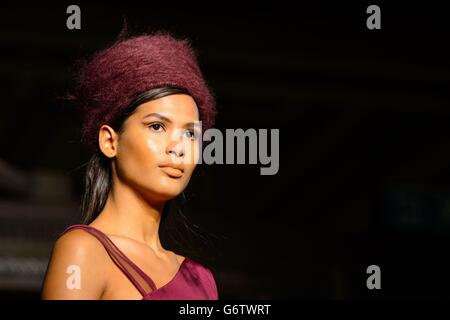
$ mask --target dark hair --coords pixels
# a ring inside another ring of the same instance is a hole
[[[83,219],[83,223],[88,224],[98,216],[105,206],[111,187],[112,180],[111,171],[111,160],[104,155],[98,148],[91,157],[87,164],[85,179],[85,191],[82,199],[82,203],[81,207]],[[177,234],[181,231],[174,232],[175,228],[176,220],[172,221],[172,218],[183,219],[182,224],[189,233],[193,233],[203,237],[191,227],[189,222],[186,217],[182,212],[182,208],[187,200],[186,196],[183,192],[176,198],[166,202],[162,215],[160,225],[161,237],[167,236],[180,245],[180,241],[185,241],[187,237],[183,236],[179,241],[173,234]],[[137,96],[124,111],[111,121],[111,126],[115,131],[119,133],[123,132],[125,119],[132,115],[138,106],[146,102],[174,94],[184,93],[188,94],[186,90],[176,87],[162,87],[149,90],[142,93]],[[196,229],[201,230],[195,225],[193,225]]]

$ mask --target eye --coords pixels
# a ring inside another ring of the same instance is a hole
[[[190,130],[186,131],[185,130],[186,137],[192,139],[196,138],[195,137],[195,133],[192,131],[188,131]]]
[[[162,123],[156,122],[154,123],[152,123],[148,125],[152,130],[152,131],[156,132],[160,132],[161,130],[159,129],[164,129],[164,127]]]
[[[188,139],[195,140],[198,138],[198,133],[192,130],[187,130],[186,132],[185,130],[185,135]]]

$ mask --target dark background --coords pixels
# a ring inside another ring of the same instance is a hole
[[[73,3],[47,4],[1,4],[0,59],[0,77],[2,96],[0,114],[0,297],[37,298],[53,241],[66,226],[78,221],[84,166],[90,156],[79,141],[79,119],[75,109],[58,98],[73,86],[73,64],[75,60],[112,44],[121,29],[124,14],[135,33],[164,29],[177,36],[190,38],[197,51],[202,70],[217,98],[219,113],[217,128],[280,128],[280,170],[275,176],[259,176],[260,165],[227,165],[203,166],[194,177],[188,191],[190,199],[186,214],[192,222],[213,235],[201,261],[213,270],[221,298],[302,299],[432,298],[449,296],[450,268],[448,248],[450,237],[450,138],[448,22],[444,8],[427,2],[420,6],[407,3],[397,6],[377,3],[381,8],[381,30],[367,30],[366,25],[368,3],[348,5],[320,3],[309,5],[227,3],[210,5],[132,3],[127,1],[116,4],[77,2],[81,9],[81,30],[68,30],[66,8]],[[381,290],[368,290],[366,268],[373,263],[381,268]]]

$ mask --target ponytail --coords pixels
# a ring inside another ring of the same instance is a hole
[[[82,201],[82,209],[83,223],[88,224],[94,220],[98,216],[105,206],[111,187],[111,166],[108,158],[101,153],[101,151],[98,151],[92,155],[87,165],[85,179],[85,192]]]

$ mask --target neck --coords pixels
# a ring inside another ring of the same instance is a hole
[[[116,175],[114,180],[104,208],[97,218],[91,224],[93,227],[100,226],[104,232],[113,235],[129,238],[138,242],[144,243],[154,250],[155,253],[161,253],[166,250],[162,248],[159,236],[159,228],[165,201],[155,202],[152,203],[127,185],[118,180]]]

